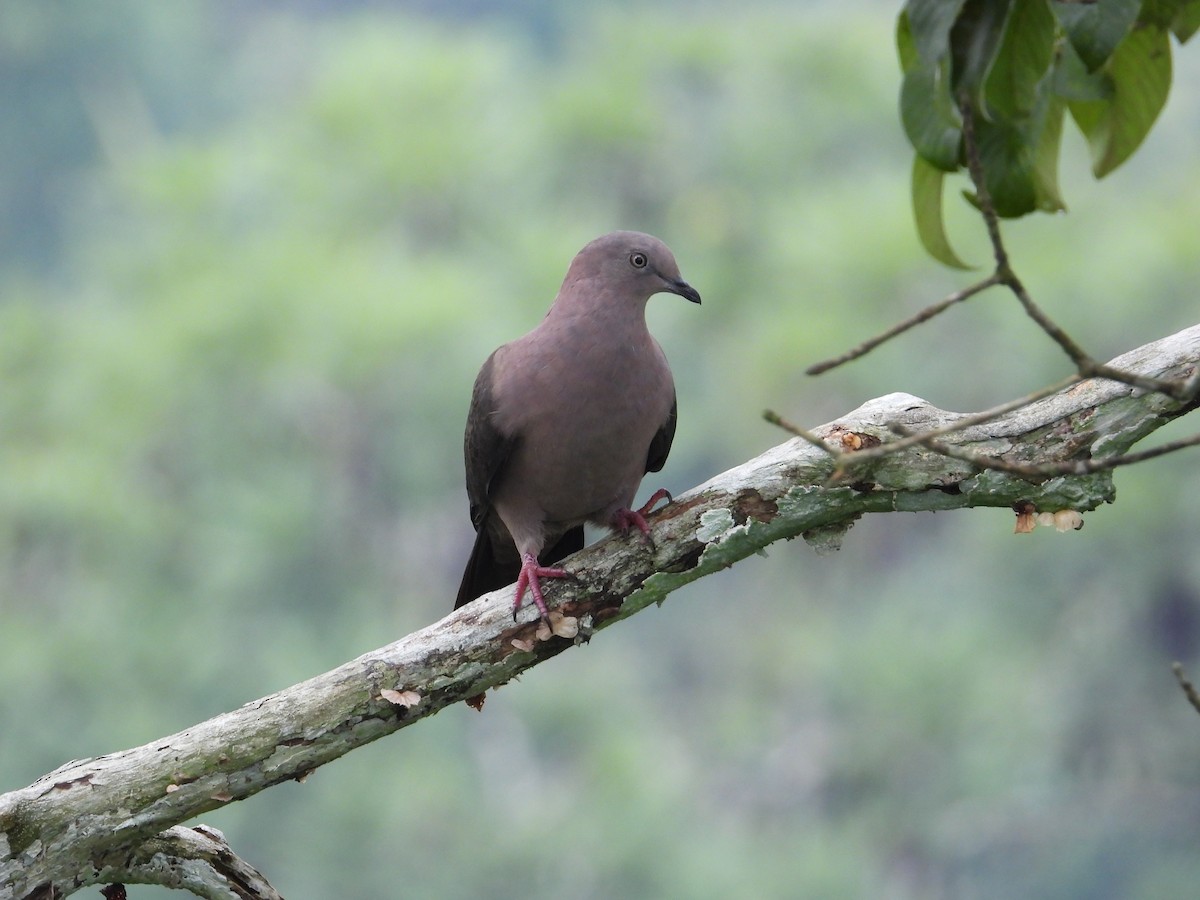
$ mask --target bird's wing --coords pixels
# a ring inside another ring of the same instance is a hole
[[[486,519],[491,504],[490,499],[493,489],[517,443],[517,437],[503,434],[495,424],[496,405],[493,393],[493,375],[495,352],[483,364],[475,383],[464,436],[464,453],[466,472],[466,483],[472,523],[478,531]]]
[[[645,472],[659,472],[665,464],[671,448],[676,428],[677,416],[677,401],[673,394],[673,401],[667,418],[662,424],[652,439],[648,451]]]

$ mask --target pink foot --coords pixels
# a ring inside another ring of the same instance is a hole
[[[653,493],[647,502],[639,510],[625,509],[618,510],[614,515],[613,526],[618,530],[623,532],[632,527],[636,527],[644,535],[648,537],[651,531],[645,518],[659,501],[665,498],[669,502],[673,499],[670,493],[665,489],[659,489]]]
[[[514,622],[524,594],[528,588],[543,619],[548,619],[548,609],[542,594],[539,581],[540,578],[563,578],[570,577],[570,573],[565,569],[540,566],[534,554],[524,553],[522,557],[522,567],[516,584],[516,595],[513,608]]]

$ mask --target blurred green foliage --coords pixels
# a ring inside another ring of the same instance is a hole
[[[987,295],[819,381],[801,372],[961,284],[928,264],[912,231],[890,5],[624,4],[588,12],[528,3],[421,12],[389,4],[116,3],[84,16],[77,5],[21,0],[0,6],[3,92],[0,236],[0,789],[16,788],[65,761],[143,743],[333,666],[446,614],[470,543],[459,446],[471,382],[487,351],[536,324],[578,246],[612,227],[659,233],[706,298],[701,309],[658,297],[649,314],[676,371],[681,417],[675,452],[659,483],[678,492],[784,438],[758,418],[765,405],[813,426],[889,390],[908,390],[948,409],[979,409],[1062,376],[1068,363],[1001,295]],[[456,708],[291,784],[205,817],[290,898],[341,897],[1191,897],[1200,874],[1200,723],[1179,695],[1167,666],[1200,658],[1200,574],[1195,461],[1180,455],[1118,474],[1118,504],[1090,515],[1082,533],[1014,537],[1002,512],[866,519],[829,558],[794,544],[707,580],[491,696],[482,716]],[[1070,216],[1020,222],[1007,232],[1016,269],[1041,302],[1101,359],[1196,322],[1199,70],[1181,52],[1170,103],[1136,158],[1099,186],[1089,179],[1083,142],[1063,136]],[[947,211],[968,259],[986,259],[986,243],[972,213]]]

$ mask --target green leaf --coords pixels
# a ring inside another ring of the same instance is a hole
[[[912,174],[912,201],[917,232],[922,245],[931,256],[949,267],[961,269],[973,268],[961,260],[950,245],[944,229],[943,210],[943,184],[945,173],[917,155],[914,159]]]
[[[949,34],[966,0],[909,0],[905,8],[915,49],[927,64],[938,64],[949,52]]]
[[[1171,24],[1171,29],[1175,34],[1180,44],[1186,43],[1200,27],[1200,0],[1187,0],[1181,6]]]
[[[1040,101],[1039,90],[1054,59],[1056,31],[1056,20],[1043,0],[1016,0],[1006,28],[1003,42],[997,52],[985,85],[985,98],[992,116],[1009,120],[1030,116]]]
[[[1102,177],[1109,170],[1101,171],[1111,140],[1111,123],[1113,116],[1112,109],[1114,100],[1069,102],[1068,107],[1073,119],[1088,143],[1093,165],[1093,173],[1096,178]]]
[[[1004,218],[1016,218],[1037,209],[1037,193],[1033,177],[1034,151],[1025,132],[1008,123],[985,121],[976,122],[976,136],[986,184],[996,213]]]
[[[1048,89],[1051,76],[1047,76],[1045,89],[1039,92],[1039,103],[1034,115],[1014,122],[984,121],[977,123],[976,132],[985,181],[995,211],[1000,217],[1013,218],[1035,211],[1055,212],[1065,208],[1058,188],[1058,161],[1063,117],[1065,113],[1063,101]]]
[[[1141,0],[1101,0],[1093,3],[1067,2],[1053,2],[1053,9],[1072,46],[1086,65],[1089,72],[1097,70],[1107,61],[1117,46],[1130,30],[1141,8]]]
[[[1066,209],[1058,184],[1058,169],[1063,122],[1066,112],[1066,104],[1063,99],[1047,91],[1045,111],[1043,117],[1041,132],[1034,155],[1033,172],[1037,209],[1046,212],[1057,212]]]
[[[991,115],[985,104],[983,88],[1005,35],[1007,21],[1015,0],[968,0],[949,35],[953,65],[953,90],[955,94],[965,91],[970,96],[973,107],[985,116]]]
[[[1166,101],[1171,81],[1171,55],[1168,31],[1152,26],[1135,28],[1116,48],[1105,67],[1113,88],[1112,98],[1102,101],[1076,101],[1069,104],[1072,116],[1088,141],[1096,177],[1101,178],[1123,163],[1137,148],[1146,136]]]
[[[976,131],[986,184],[998,216],[1017,217],[1037,210],[1056,211],[1064,208],[1058,187],[1058,153],[1065,105],[1054,93],[1057,76],[1054,65],[1057,23],[1044,0],[1015,0],[1008,19],[1002,43],[996,53],[983,90],[990,116],[977,118]]]
[[[1136,25],[1153,25],[1162,30],[1168,30],[1188,0],[1142,0],[1141,7],[1136,20]]]
[[[1110,99],[1114,91],[1111,78],[1103,70],[1089,73],[1084,63],[1070,43],[1066,42],[1060,46],[1055,66],[1055,76],[1052,88],[1056,94],[1068,101],[1097,101]]]
[[[946,171],[955,171],[959,166],[961,139],[961,119],[951,96],[949,86],[949,59],[945,58],[939,64],[922,63],[905,74],[902,82],[900,102],[902,123],[907,137],[917,153],[931,164]]]
[[[907,11],[902,11],[897,20],[897,32],[896,36],[897,50],[902,72],[906,73],[911,70],[918,67],[920,63],[920,55],[917,49],[911,27],[910,19]]]

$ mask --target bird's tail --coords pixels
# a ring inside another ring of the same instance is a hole
[[[477,532],[475,541],[465,569],[454,607],[456,609],[484,594],[514,582],[518,577],[520,570],[520,560],[514,556],[514,560],[498,560],[487,526],[483,525]]]
[[[473,548],[466,566],[455,604],[456,609],[484,594],[515,582],[520,574],[521,564],[519,557],[514,552],[511,559],[498,557],[487,525],[485,521],[478,530]],[[582,549],[584,545],[584,529],[582,525],[569,530],[548,550],[538,555],[543,565],[552,565],[570,554]]]

